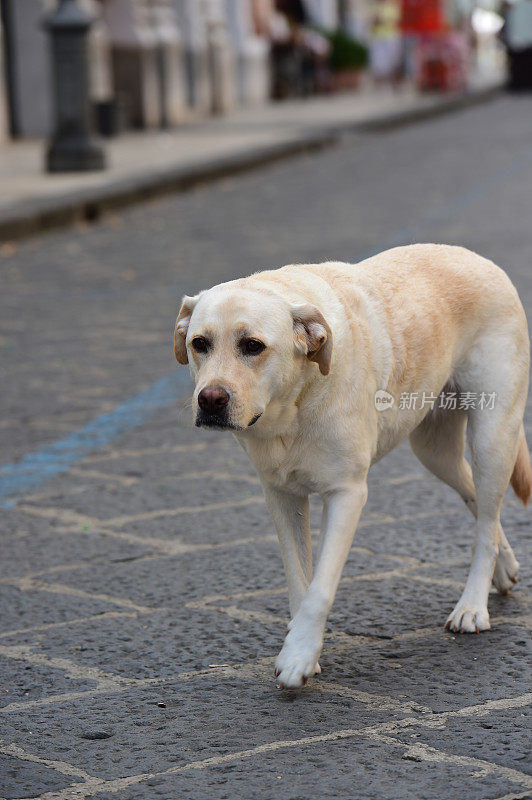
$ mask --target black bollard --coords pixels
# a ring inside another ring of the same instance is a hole
[[[104,149],[91,137],[91,127],[88,72],[88,47],[87,40],[92,18],[78,4],[78,0],[60,0],[57,10],[45,20],[45,26],[50,34],[55,115],[55,129],[47,153],[47,171],[54,172],[99,170],[105,167]]]

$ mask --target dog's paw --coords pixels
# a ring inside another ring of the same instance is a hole
[[[492,580],[493,584],[499,593],[505,595],[511,590],[517,581],[517,575],[519,568],[519,564],[512,552],[501,551],[497,559]]]
[[[276,661],[275,672],[279,686],[285,689],[295,689],[300,688],[307,683],[308,679],[314,675],[321,673],[321,668],[317,660],[321,649],[321,641],[317,638],[307,638],[303,639],[294,635],[291,630],[286,638],[282,649]]]
[[[446,621],[445,628],[453,632],[468,633],[478,633],[482,631],[490,629],[490,622],[487,608],[475,607],[466,603],[459,602]]]

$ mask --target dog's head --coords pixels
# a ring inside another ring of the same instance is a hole
[[[271,403],[289,395],[291,387],[301,381],[302,371],[309,368],[309,362],[317,362],[311,367],[325,375],[329,372],[332,350],[332,332],[319,309],[309,304],[292,305],[268,289],[247,287],[236,281],[217,286],[194,297],[185,296],[175,325],[174,350],[177,362],[189,365],[196,385],[193,400],[196,425],[242,431],[253,425],[264,415]]]

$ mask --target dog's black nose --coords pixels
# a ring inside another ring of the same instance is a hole
[[[222,387],[217,386],[213,387],[207,387],[201,390],[198,396],[198,403],[202,411],[212,414],[220,412],[227,404],[229,400],[229,393]]]

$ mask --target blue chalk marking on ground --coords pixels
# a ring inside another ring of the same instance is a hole
[[[5,499],[22,494],[35,488],[54,476],[62,474],[92,451],[107,445],[119,435],[142,424],[158,410],[172,405],[186,390],[191,384],[187,370],[176,372],[159,380],[133,397],[118,405],[111,411],[96,418],[80,429],[65,437],[56,441],[36,452],[29,453],[23,456],[20,461],[0,467],[0,502],[3,508],[15,507],[16,503]]]

